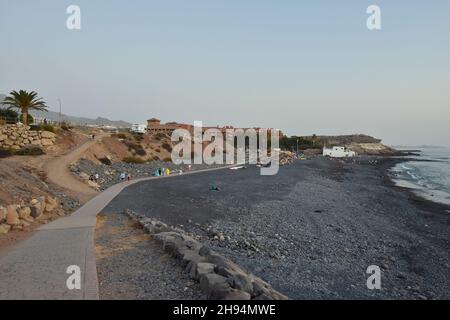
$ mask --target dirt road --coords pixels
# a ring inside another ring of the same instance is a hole
[[[59,186],[65,189],[68,194],[80,200],[80,202],[85,203],[99,193],[87,185],[76,178],[69,172],[69,166],[73,163],[77,162],[86,151],[104,137],[107,135],[105,134],[100,134],[93,140],[89,140],[87,141],[68,153],[64,155],[51,160],[44,166],[44,170],[46,173],[49,180]]]

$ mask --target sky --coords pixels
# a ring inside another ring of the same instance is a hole
[[[58,111],[58,98],[62,101],[63,114],[95,118],[99,116],[139,123],[153,117],[166,121],[192,123],[197,120],[207,125],[233,125],[237,127],[268,127],[279,128],[288,135],[335,134],[363,133],[375,136],[392,145],[450,145],[450,1],[384,0],[303,1],[297,0],[94,0],[0,0],[0,94],[21,89],[38,91],[53,111]],[[370,31],[366,25],[368,6],[374,4],[381,8],[382,30]],[[68,30],[66,8],[73,3],[81,8],[81,30]]]

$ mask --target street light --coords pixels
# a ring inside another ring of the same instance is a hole
[[[59,99],[57,99],[59,103],[59,125],[61,128],[62,113],[61,114],[62,110],[62,104],[61,99],[57,98]]]

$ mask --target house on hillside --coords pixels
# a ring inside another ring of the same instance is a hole
[[[145,134],[147,131],[147,125],[145,124],[133,124],[131,127],[130,131],[133,133]]]
[[[351,150],[346,147],[339,146],[335,146],[331,148],[324,147],[323,150],[323,156],[326,156],[336,158],[343,158],[352,157],[356,156],[356,152],[355,152]]]

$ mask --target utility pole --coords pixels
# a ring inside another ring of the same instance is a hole
[[[62,104],[61,99],[58,99],[59,105],[59,125],[61,128],[62,113]]]
[[[299,140],[297,137],[297,157],[299,153]]]

